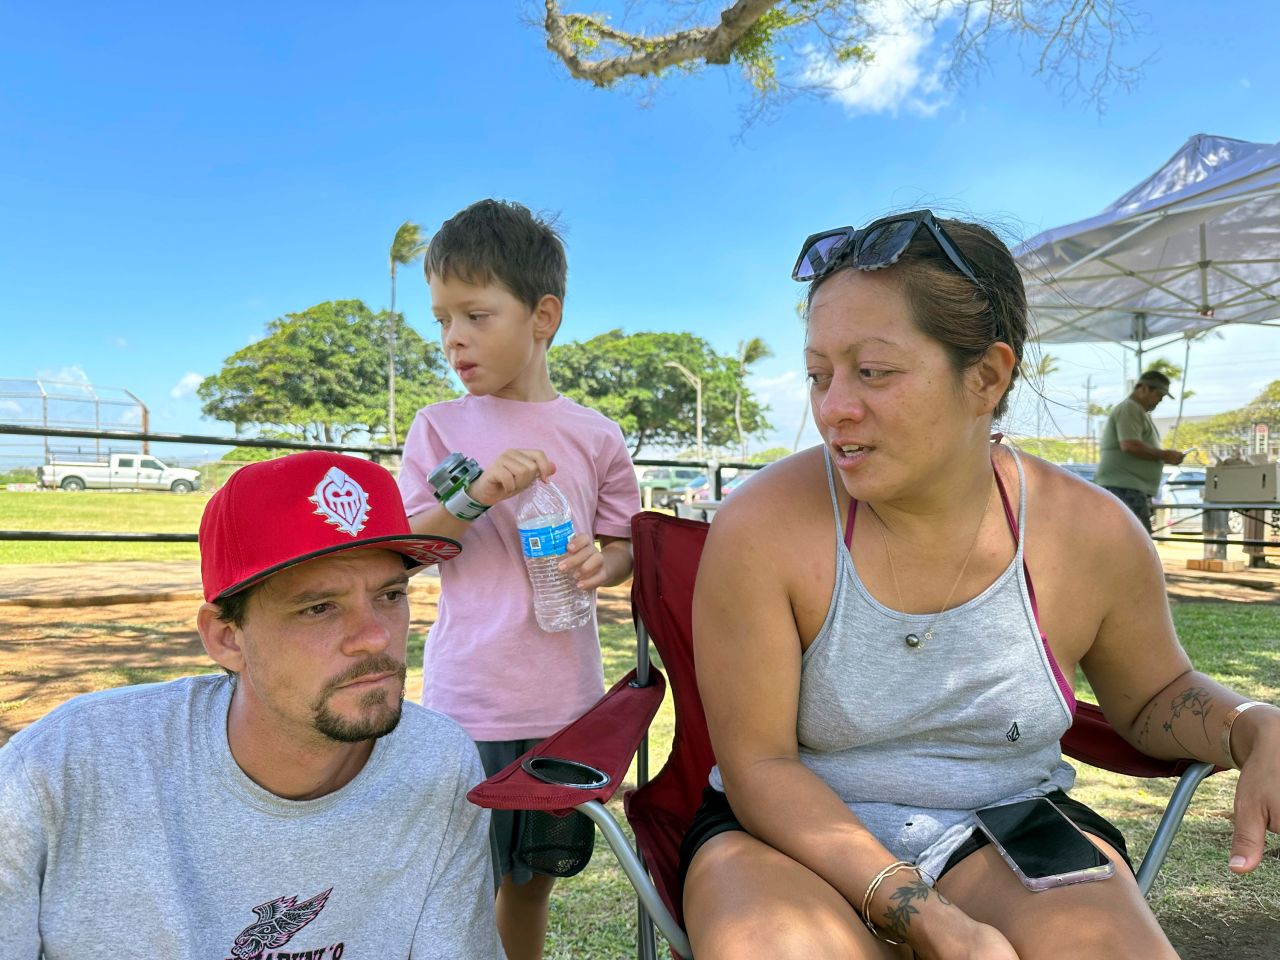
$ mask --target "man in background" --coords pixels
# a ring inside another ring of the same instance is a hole
[[[1094,481],[1124,502],[1150,532],[1152,528],[1152,498],[1158,493],[1164,464],[1176,465],[1182,462],[1185,455],[1183,451],[1161,448],[1159,435],[1150,414],[1165,397],[1171,396],[1169,377],[1156,370],[1148,370],[1140,376],[1129,396],[1115,405],[1109,415],[1101,437],[1099,467]]]

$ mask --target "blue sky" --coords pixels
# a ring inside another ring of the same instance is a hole
[[[799,243],[808,232],[922,204],[992,220],[1014,241],[1097,212],[1162,163],[1197,132],[1270,142],[1280,140],[1280,77],[1272,67],[1280,17],[1265,0],[1231,4],[1229,14],[1207,16],[1201,3],[1134,0],[1149,13],[1146,30],[1121,56],[1148,62],[1136,90],[1113,90],[1103,114],[1030,76],[1031,55],[1001,44],[987,69],[958,88],[939,88],[933,68],[939,39],[910,33],[886,47],[873,73],[844,97],[799,98],[771,122],[743,127],[746,94],[735,75],[719,69],[669,82],[648,98],[573,82],[519,13],[534,6],[491,0],[455,3],[90,4],[76,1],[57,5],[6,5],[0,24],[0,377],[69,377],[130,390],[148,405],[154,430],[224,434],[228,426],[202,418],[192,385],[261,333],[269,319],[333,298],[362,298],[376,309],[387,305],[386,249],[400,221],[414,219],[428,231],[475,198],[498,195],[559,214],[569,247],[570,277],[562,341],[608,330],[692,330],[726,353],[745,337],[762,336],[776,355],[758,366],[753,385],[771,404],[775,432],[756,446],[792,445],[803,408],[802,332],[793,309],[800,288],[787,277]],[[1280,374],[1280,330],[1232,331],[1193,350],[1190,415],[1238,406]],[[1061,366],[1049,383],[1045,425],[1080,434],[1086,378],[1098,403],[1119,399],[1125,362],[1114,349],[1048,346]],[[397,305],[423,335],[434,336],[425,284],[414,267],[402,274]],[[1018,399],[1011,430],[1030,429],[1038,397]]]

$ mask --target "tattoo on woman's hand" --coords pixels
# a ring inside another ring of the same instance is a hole
[[[905,938],[913,916],[920,912],[914,903],[926,901],[932,893],[941,904],[949,905],[949,901],[922,880],[918,879],[911,883],[897,888],[890,896],[892,904],[885,913],[886,928],[898,937]]]

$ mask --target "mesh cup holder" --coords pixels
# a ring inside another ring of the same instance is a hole
[[[593,790],[607,785],[610,781],[609,775],[589,765],[571,760],[549,756],[531,756],[522,761],[522,768],[530,775],[544,782],[554,785],[587,790]]]
[[[587,866],[594,850],[595,824],[582,813],[575,811],[564,817],[541,811],[530,811],[525,816],[519,844],[519,857],[532,871],[556,877],[571,877]],[[586,790],[595,789],[609,784],[611,778],[602,771],[579,762],[548,756],[527,757],[522,763],[522,768],[533,777],[554,785]]]

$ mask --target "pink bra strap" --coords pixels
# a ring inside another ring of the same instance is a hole
[[[1020,537],[1017,521],[1011,507],[1005,486],[997,470],[995,476],[1008,524],[1016,540]],[[1030,602],[1037,629],[1043,634],[1040,624],[1039,612],[1034,587],[1029,569],[1026,564],[1024,551],[1023,568]]]
[[[1037,631],[1039,635],[1054,677],[1071,713],[1075,714],[1077,701],[1071,684],[1067,682],[1053,654],[1040,622],[1040,616],[1033,581],[1026,562],[1024,549],[1023,571],[1030,604]],[[1021,539],[1016,519],[1011,507],[1003,482],[997,470],[996,478],[1007,520],[1016,540]]]

